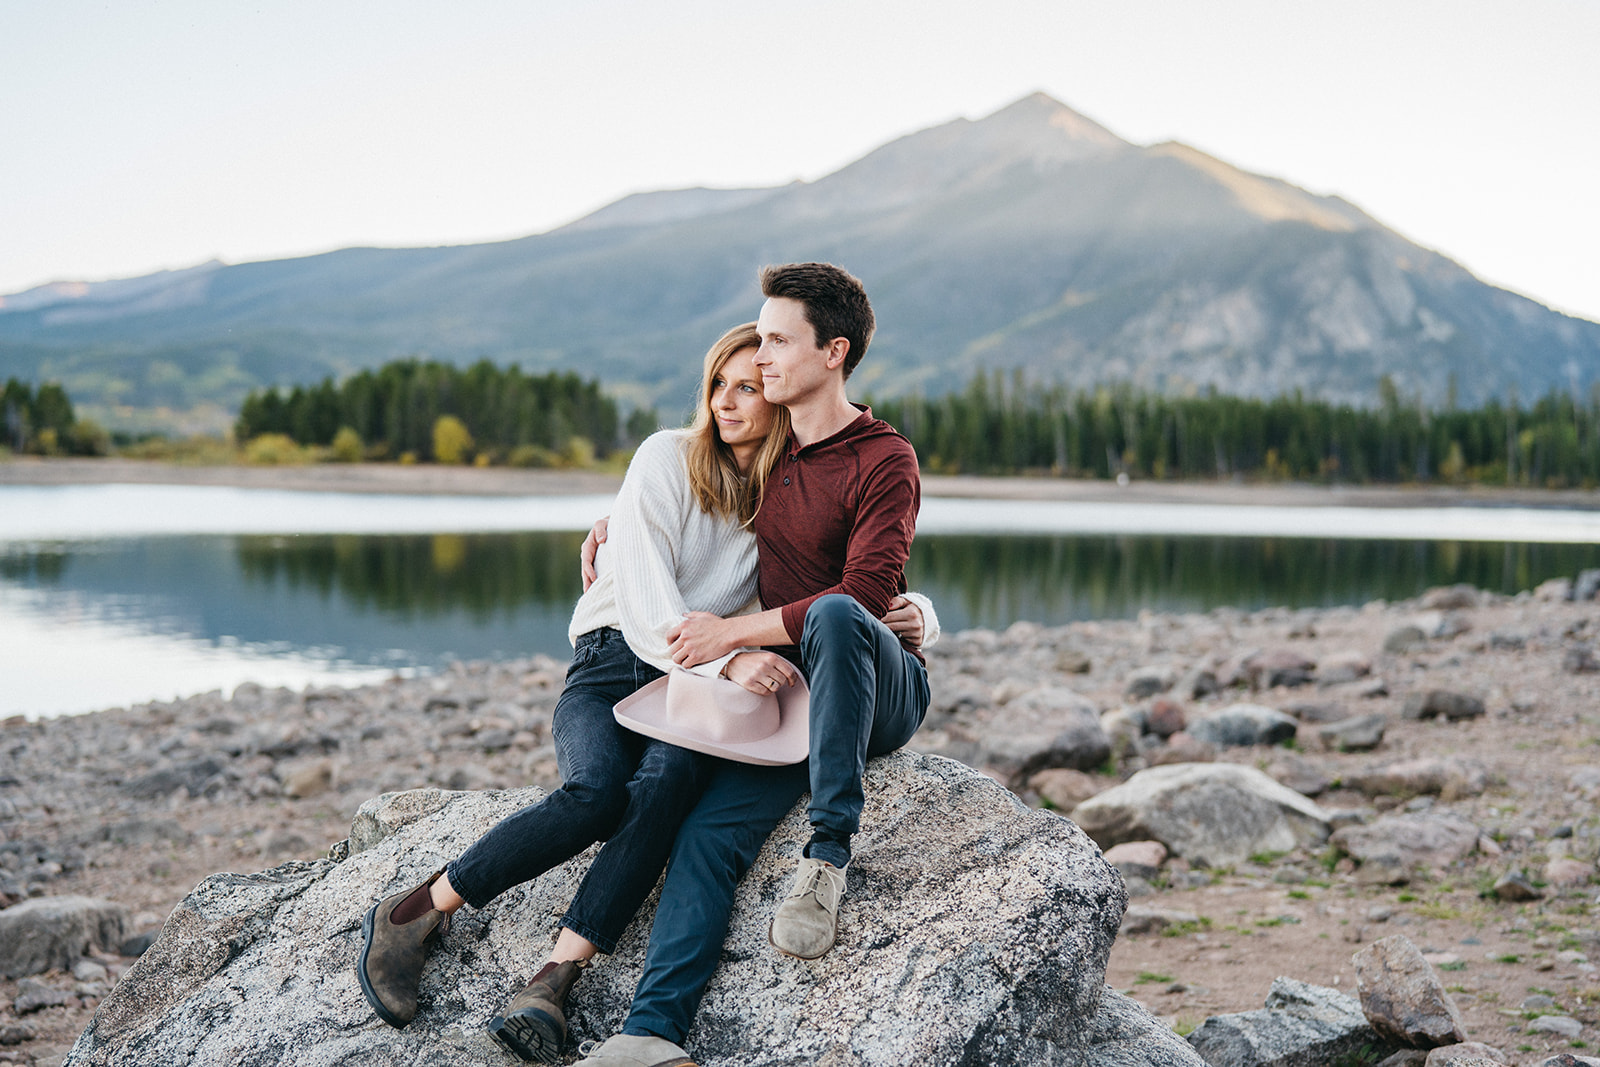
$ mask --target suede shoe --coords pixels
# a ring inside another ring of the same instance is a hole
[[[694,1063],[681,1047],[661,1037],[617,1034],[602,1043],[586,1042],[580,1050],[584,1057],[576,1067],[695,1067]]]
[[[406,1026],[416,1014],[421,971],[427,955],[448,927],[448,916],[432,907],[427,890],[441,874],[441,870],[416,887],[383,899],[367,912],[362,925],[364,943],[355,969],[363,993],[380,1018],[397,1028]],[[392,918],[398,909],[405,921],[396,923]]]
[[[490,1035],[503,1046],[524,1060],[532,1062],[556,1063],[567,1033],[564,1011],[564,1001],[586,962],[568,961],[560,963],[547,963],[487,1026]]]
[[[836,942],[839,906],[847,884],[845,871],[823,861],[807,857],[801,859],[794,884],[788,896],[778,908],[769,926],[769,941],[780,953],[804,960],[815,960],[827,954]]]

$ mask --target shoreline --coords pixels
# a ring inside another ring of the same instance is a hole
[[[15,457],[0,462],[0,487],[123,484],[203,486],[364,494],[481,496],[550,496],[613,493],[621,486],[621,475],[597,471],[511,469],[385,464],[328,464],[288,467],[194,466],[147,460]],[[1325,486],[1302,483],[1170,482],[1135,481],[1123,487],[1110,480],[1024,476],[923,475],[922,490],[924,497],[1051,502],[1095,502],[1363,508],[1510,507],[1585,510],[1600,509],[1600,490],[1393,485]]]

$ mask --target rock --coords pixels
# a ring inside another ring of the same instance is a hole
[[[1309,683],[1317,664],[1298,651],[1291,649],[1269,649],[1253,653],[1241,662],[1241,670],[1254,689],[1262,689],[1278,687],[1298,687]]]
[[[1294,791],[1308,797],[1315,797],[1326,791],[1331,785],[1331,779],[1322,766],[1312,761],[1296,755],[1286,753],[1275,758],[1267,768],[1266,773],[1277,782]]]
[[[19,1023],[0,1023],[0,1046],[12,1046],[35,1040],[37,1035],[35,1030],[27,1024]]]
[[[1206,1067],[1205,1063],[1186,1041],[1154,1017],[1137,1002],[1115,990],[1107,988],[1102,991],[1100,1010],[1089,1026],[1087,1054],[1081,1062],[1084,1067]]]
[[[1164,845],[1155,841],[1123,842],[1105,851],[1105,860],[1127,878],[1133,877],[1151,880],[1159,874],[1160,867],[1167,857],[1168,851]]]
[[[1158,934],[1176,926],[1198,927],[1201,923],[1200,917],[1194,913],[1184,911],[1138,906],[1133,906],[1126,909],[1118,935],[1134,936],[1153,933]]]
[[[1586,797],[1593,798],[1600,794],[1600,766],[1580,766],[1568,771],[1568,787],[1583,793]]]
[[[1498,899],[1508,902],[1519,902],[1540,899],[1543,895],[1542,891],[1533,885],[1521,870],[1511,870],[1502,875],[1493,885],[1493,891]]]
[[[1345,1057],[1354,1057],[1377,1043],[1377,1036],[1362,1013],[1361,1004],[1354,998],[1334,990],[1282,977],[1274,978],[1263,1010],[1210,1017],[1187,1037],[1188,1041],[1211,1067],[1324,1067]]]
[[[69,970],[75,961],[91,951],[113,951],[122,941],[129,914],[123,906],[110,901],[82,896],[47,896],[27,900],[0,912],[0,976],[11,978],[42,973],[49,970]]]
[[[1415,625],[1407,624],[1391,630],[1385,637],[1383,644],[1383,651],[1390,654],[1401,655],[1426,644],[1426,637],[1422,629]]]
[[[1151,702],[1146,719],[1147,732],[1163,739],[1185,729],[1187,722],[1187,716],[1183,705],[1174,699],[1158,698]]]
[[[1371,674],[1371,661],[1365,654],[1352,650],[1347,650],[1324,657],[1318,664],[1316,670],[1316,679],[1319,685],[1331,685],[1352,682]]]
[[[1138,668],[1128,676],[1124,686],[1124,695],[1131,700],[1141,700],[1169,690],[1174,685],[1176,678],[1171,668],[1152,666]]]
[[[139,777],[123,785],[124,792],[137,799],[153,799],[167,796],[181,789],[191,797],[199,796],[213,785],[226,780],[226,767],[212,756],[180,763]]]
[[[1364,699],[1371,699],[1389,695],[1389,689],[1384,679],[1375,677],[1361,680],[1354,688],[1355,696]]]
[[[445,808],[453,801],[459,798],[460,794],[431,789],[423,789],[383,794],[361,804],[352,822],[349,839],[349,849],[352,854],[361,852],[378,844],[397,830],[427,817]]]
[[[1562,668],[1566,673],[1591,673],[1600,671],[1600,658],[1596,657],[1595,651],[1591,647],[1584,645],[1570,647],[1563,653]]]
[[[1181,731],[1168,738],[1166,744],[1142,751],[1147,763],[1152,766],[1183,763],[1202,763],[1215,761],[1216,755],[1216,746],[1200,740],[1185,731]]]
[[[1526,1027],[1527,1033],[1552,1033],[1570,1041],[1578,1038],[1582,1031],[1582,1025],[1578,1020],[1568,1016],[1556,1015],[1547,1015],[1531,1020]]]
[[[1075,674],[1088,674],[1092,669],[1092,661],[1086,654],[1079,650],[1073,649],[1065,649],[1058,653],[1056,660],[1056,669],[1064,673]]]
[[[1480,591],[1469,584],[1462,584],[1431,588],[1422,595],[1419,602],[1422,608],[1428,610],[1457,610],[1477,607],[1480,600]]]
[[[1085,800],[1104,790],[1107,784],[1083,772],[1066,768],[1049,768],[1035,773],[1028,781],[1028,786],[1053,807],[1064,814],[1069,813]]]
[[[1147,715],[1142,709],[1125,707],[1108,712],[1100,717],[1100,724],[1109,742],[1112,757],[1119,764],[1141,754]]]
[[[766,943],[768,919],[791,882],[794,861],[808,832],[803,803],[780,825],[739,888],[723,962],[708,991],[687,1049],[703,1067],[820,1062],[866,1064],[1119,1064],[1118,1042],[1157,1041],[1153,1030],[1126,1003],[1112,1002],[1124,1023],[1098,1028],[1106,960],[1125,903],[1121,883],[1086,837],[1068,819],[1024,807],[998,784],[950,760],[902,752],[871,762],[838,948],[821,962],[803,963],[776,955]],[[114,1063],[387,1064],[505,1066],[508,1057],[486,1034],[483,1024],[528,976],[531,946],[547,943],[551,920],[565,907],[587,865],[586,855],[512,891],[481,912],[462,913],[423,973],[420,1015],[400,1033],[375,1020],[352,975],[367,903],[417,880],[475,840],[501,817],[539,798],[537,789],[445,797],[434,792],[409,808],[422,814],[408,825],[395,821],[396,797],[363,810],[368,833],[382,815],[389,832],[343,862],[289,863],[256,875],[215,875],[199,884],[174,911],[156,944],[126,972],[67,1057],[69,1067]],[[574,1043],[617,1032],[637,981],[650,919],[649,905],[611,956],[587,973],[568,1005]],[[1089,1058],[1097,1038],[1106,1055]]]
[[[333,785],[333,766],[330,760],[321,759],[296,768],[283,777],[283,795],[292,799],[299,799],[313,796],[326,791]]]
[[[1540,1062],[1539,1067],[1600,1067],[1600,1058],[1584,1056],[1579,1056],[1569,1053],[1562,1053],[1548,1058]]]
[[[1574,599],[1574,588],[1571,580],[1564,578],[1552,578],[1541,583],[1533,589],[1534,600],[1548,603],[1553,602],[1569,601]]]
[[[1556,857],[1547,863],[1543,872],[1543,880],[1549,885],[1563,888],[1587,884],[1595,870],[1594,865],[1566,857]]]
[[[1445,690],[1433,689],[1407,694],[1403,708],[1403,717],[1409,720],[1430,719],[1439,716],[1454,721],[1482,716],[1486,709],[1481,699],[1468,695]]]
[[[1433,970],[1416,946],[1404,935],[1391,935],[1375,942],[1352,956],[1362,1011],[1380,1037],[1393,1044],[1424,1048],[1460,1043],[1466,1040],[1465,1026],[1457,1008]]]
[[[1431,813],[1383,817],[1369,824],[1344,827],[1332,833],[1331,842],[1362,864],[1403,871],[1419,867],[1442,868],[1467,856],[1474,850],[1479,834],[1477,827],[1456,815]]]
[[[1175,696],[1188,700],[1195,700],[1216,694],[1222,689],[1215,671],[1205,668],[1195,668],[1181,676],[1174,686],[1172,691]]]
[[[1151,768],[1077,806],[1072,819],[1105,849],[1124,841],[1157,840],[1173,853],[1201,866],[1225,866],[1242,862],[1254,853],[1265,851],[1287,852],[1298,846],[1320,844],[1328,835],[1328,814],[1309,799],[1282,786],[1254,768],[1231,764],[1179,764]]]
[[[1442,758],[1421,758],[1402,761],[1354,772],[1345,776],[1344,784],[1369,796],[1394,796],[1404,798],[1426,795],[1441,795],[1450,799],[1480,795],[1488,784],[1487,770],[1477,761],[1451,756]]]
[[[1317,737],[1323,748],[1341,752],[1369,751],[1381,746],[1389,720],[1383,713],[1373,713],[1360,717],[1327,724],[1317,730]]]
[[[1088,771],[1101,766],[1111,754],[1111,743],[1101,725],[1098,711],[1092,702],[1072,689],[1057,687],[1030,690],[1007,705],[1007,715],[1020,725],[1013,729],[995,731],[983,738],[984,747],[991,762],[1018,785],[1038,770],[1056,766]]]
[[[138,957],[152,945],[158,935],[158,931],[151,931],[128,938],[121,943],[117,949],[118,954],[125,957]]]
[[[1446,639],[1457,636],[1471,629],[1470,622],[1463,616],[1455,612],[1428,611],[1420,614],[1413,619],[1413,623],[1428,639]]]
[[[1249,704],[1234,704],[1190,723],[1187,732],[1196,739],[1224,747],[1237,747],[1279,743],[1294,738],[1297,728],[1296,720],[1272,708]]]
[[[1429,1050],[1424,1061],[1424,1067],[1484,1067],[1488,1065],[1503,1065],[1509,1062],[1501,1050],[1481,1042],[1467,1041],[1461,1043],[1442,1046]]]
[[[1303,723],[1334,723],[1350,718],[1350,712],[1341,705],[1325,703],[1305,702],[1297,702],[1285,706],[1284,711]]]
[[[1421,1049],[1399,1049],[1377,1063],[1375,1067],[1424,1067],[1429,1053]]]
[[[13,1011],[19,1016],[32,1013],[49,1007],[57,1007],[76,1003],[76,997],[68,991],[56,988],[31,978],[23,978],[18,982],[17,993],[13,1003]]]
[[[1595,599],[1597,593],[1600,593],[1600,569],[1586,569],[1580,571],[1573,586],[1573,600],[1581,602],[1585,602]]]

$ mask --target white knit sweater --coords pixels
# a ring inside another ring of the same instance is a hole
[[[642,660],[665,672],[673,666],[666,634],[690,611],[706,611],[725,617],[757,609],[757,548],[754,534],[740,527],[737,518],[712,515],[701,510],[690,489],[685,454],[689,431],[667,429],[645,439],[633,456],[611,514],[607,539],[596,559],[597,579],[578,601],[569,628],[569,640],[600,627],[620,628],[631,650]],[[715,676],[735,653],[692,668],[698,673]]]

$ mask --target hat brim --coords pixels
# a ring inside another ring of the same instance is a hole
[[[805,678],[796,670],[797,680],[793,685],[781,686],[776,694],[780,710],[780,727],[775,733],[758,741],[735,743],[723,743],[683,733],[665,720],[667,675],[646,685],[615,705],[614,716],[619,724],[637,733],[687,749],[743,763],[770,766],[792,765],[805,760],[809,754],[809,691]]]

